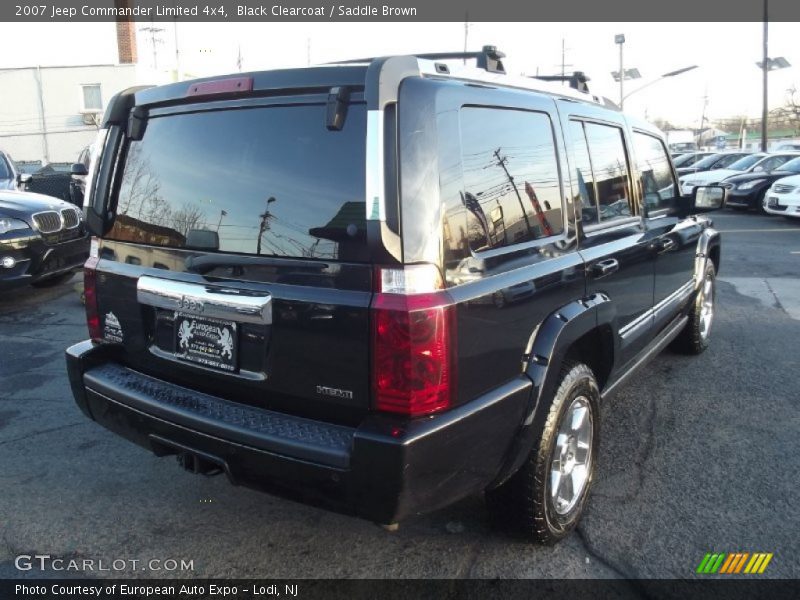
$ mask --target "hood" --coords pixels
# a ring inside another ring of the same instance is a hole
[[[796,174],[778,179],[773,183],[779,183],[785,185],[789,185],[800,186],[800,174]]]
[[[0,194],[0,216],[4,216],[21,219],[30,223],[30,217],[35,213],[50,210],[60,210],[66,208],[73,207],[74,205],[53,197],[35,193],[12,191],[2,191]]]
[[[738,184],[758,180],[763,180],[767,182],[771,182],[786,176],[787,172],[781,172],[777,170],[776,171],[766,172],[754,172],[744,173],[727,178],[725,183]]]
[[[742,174],[742,172],[740,171],[728,169],[716,169],[714,170],[700,172],[685,176],[682,178],[682,182],[687,183],[691,183],[699,185],[715,183],[720,182],[729,177]]]

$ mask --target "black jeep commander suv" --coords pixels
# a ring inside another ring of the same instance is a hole
[[[694,354],[705,350],[714,313],[715,276],[720,262],[720,236],[700,214],[724,205],[725,189],[709,185],[681,198],[667,148],[656,128],[625,116],[589,92],[503,73],[501,54],[491,47],[472,55],[478,66],[462,66],[461,55],[395,56],[320,67],[263,72],[126,90],[111,100],[87,180],[86,221],[97,239],[84,271],[89,339],[66,350],[74,399],[88,417],[159,455],[174,455],[188,469],[328,506],[388,525],[485,490],[489,504],[533,538],[552,543],[573,529],[586,503],[597,461],[599,413],[604,399],[642,364],[669,344]]]

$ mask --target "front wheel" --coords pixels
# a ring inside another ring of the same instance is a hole
[[[552,544],[564,538],[577,524],[586,504],[595,469],[599,435],[599,388],[591,369],[584,364],[568,362],[562,367],[559,383],[537,442],[522,467],[513,477],[496,489],[487,492],[487,501],[491,509],[501,518],[510,522],[514,529],[541,543]]]
[[[708,347],[711,328],[714,320],[716,305],[715,307],[716,286],[715,281],[716,271],[713,263],[708,261],[704,272],[704,276],[690,313],[688,322],[671,346],[674,350],[687,354],[700,354]]]

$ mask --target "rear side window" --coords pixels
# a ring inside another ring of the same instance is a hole
[[[527,242],[558,234],[563,231],[563,221],[558,167],[552,127],[549,116],[543,113],[519,110],[473,107],[463,107],[460,113],[460,125],[463,180],[462,200],[467,210],[469,245],[475,251],[491,249]]]
[[[666,149],[661,140],[650,135],[634,132],[633,139],[644,202],[649,212],[665,209],[673,208],[676,201],[676,187]]]
[[[587,224],[595,224],[632,216],[629,173],[622,130],[619,127],[573,121],[571,125],[573,144],[573,159],[575,163],[578,190],[581,202],[582,221]]]
[[[366,112],[362,104],[351,105],[342,131],[329,131],[325,126],[325,105],[297,105],[209,111],[153,117],[149,120],[142,140],[130,142],[117,203],[117,218],[108,238],[154,245],[248,254],[327,259],[360,260],[365,253],[365,158]]]

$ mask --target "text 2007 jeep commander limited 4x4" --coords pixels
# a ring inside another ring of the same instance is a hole
[[[601,400],[669,343],[695,354],[705,349],[714,312],[715,275],[720,261],[720,238],[701,213],[724,205],[725,189],[708,185],[681,199],[667,149],[656,128],[625,116],[587,92],[536,79],[505,75],[499,51],[490,46],[472,55],[477,67],[460,65],[462,55],[395,56],[312,68],[273,71],[126,90],[109,103],[87,184],[86,218],[96,238],[84,273],[90,339],[66,350],[70,381],[77,403],[89,418],[160,455],[177,455],[182,466],[199,473],[224,472],[234,483],[258,487],[388,524],[486,490],[488,503],[539,542],[558,541],[574,527],[585,505],[596,464]]]

